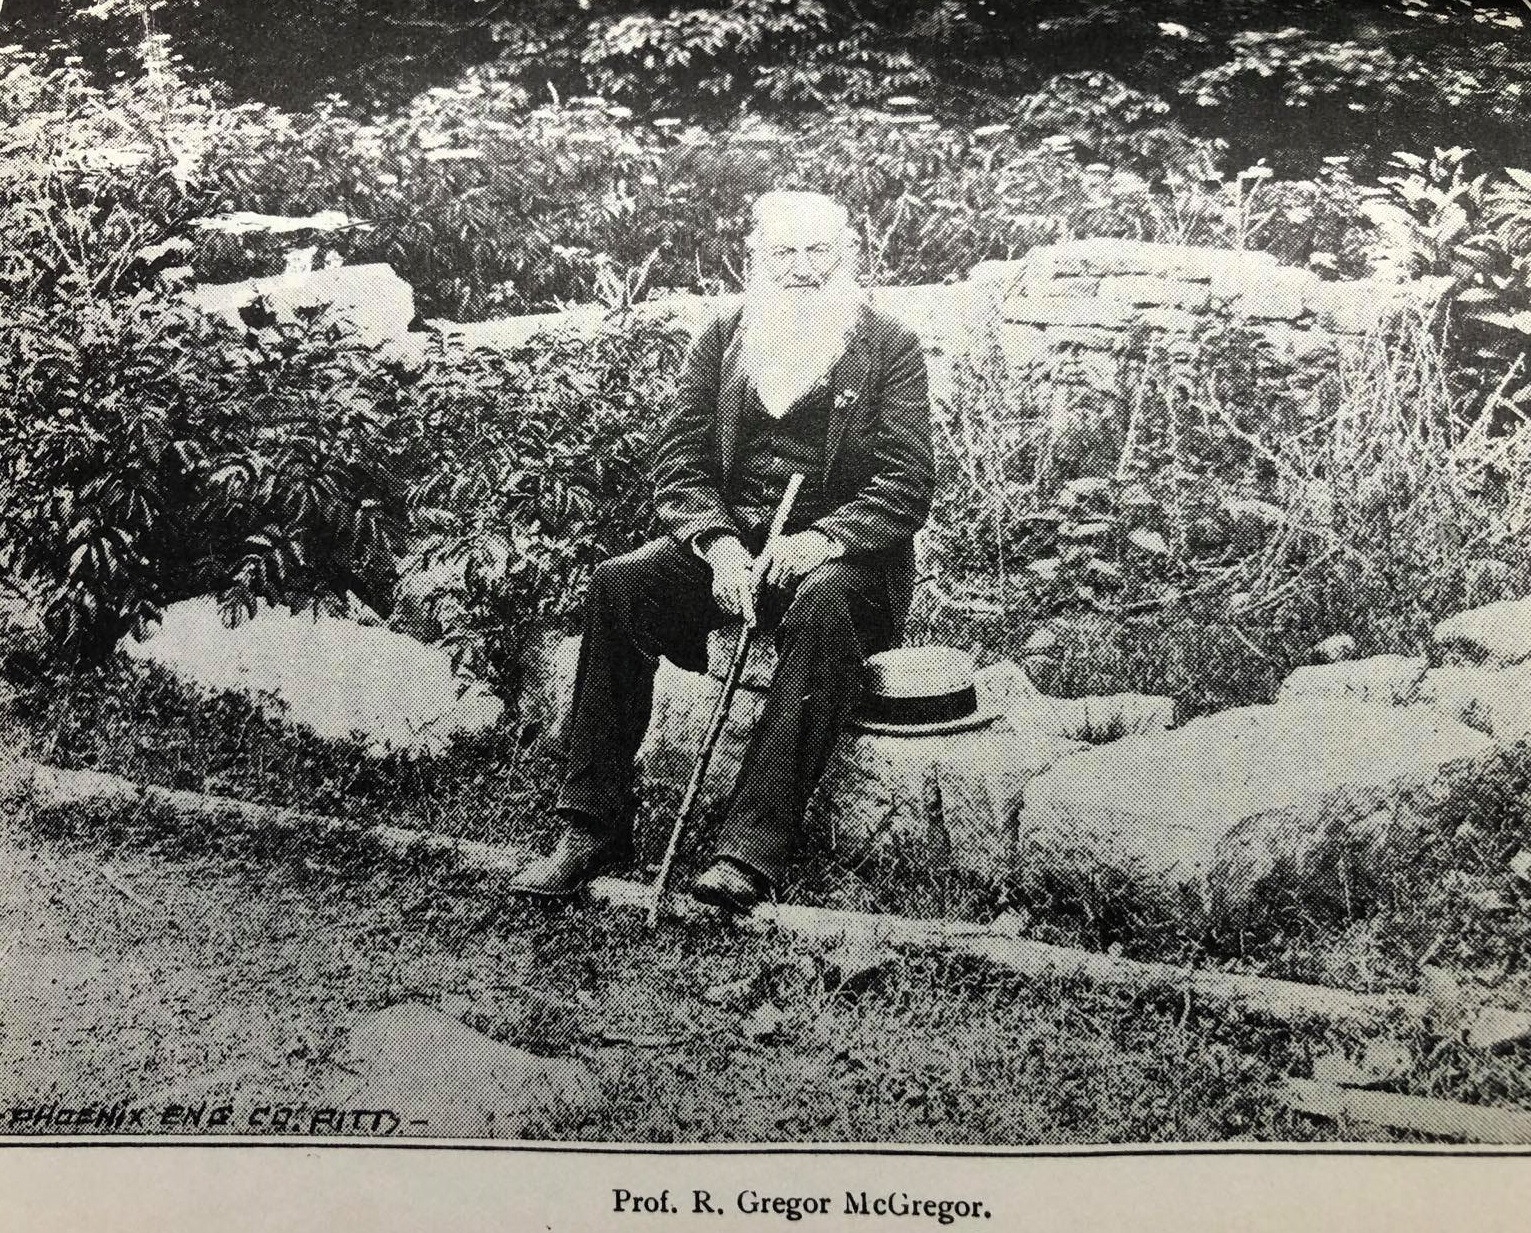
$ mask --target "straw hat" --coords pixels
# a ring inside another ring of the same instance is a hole
[[[852,726],[864,732],[905,736],[926,736],[962,732],[989,725],[1001,712],[994,706],[980,707],[974,683],[975,663],[971,656],[953,647],[928,646],[893,649],[869,657],[866,663],[861,704]]]

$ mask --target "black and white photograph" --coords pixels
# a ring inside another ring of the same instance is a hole
[[[3,0],[0,37],[0,1149],[98,1142],[955,1148],[1526,1151],[1531,1132],[1531,3],[1436,0],[524,0]],[[895,1183],[714,1191],[680,1171],[590,1194],[589,1228],[632,1215],[1022,1228],[1014,1193],[935,1188]]]

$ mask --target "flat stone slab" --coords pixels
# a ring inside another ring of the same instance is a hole
[[[1397,655],[1381,655],[1363,659],[1301,667],[1294,670],[1280,686],[1277,700],[1281,702],[1316,699],[1350,699],[1386,705],[1400,704],[1411,700],[1428,667],[1425,658]]]
[[[1106,874],[1143,894],[1181,902],[1187,894],[1215,913],[1238,914],[1262,887],[1278,882],[1283,891],[1302,897],[1332,888],[1342,854],[1360,842],[1377,861],[1405,845],[1416,819],[1499,756],[1490,738],[1426,706],[1384,707],[1353,701],[1313,700],[1236,709],[1196,719],[1173,731],[1132,736],[1072,755],[1028,784],[1017,836],[1021,871],[1050,872],[1096,884]],[[1384,824],[1404,797],[1409,800],[1396,829]]]
[[[352,1028],[346,1050],[346,1066],[354,1075],[341,1072],[331,1084],[327,1098],[348,1107],[393,1110],[403,1121],[402,1133],[428,1137],[520,1137],[524,1118],[539,1111],[593,1109],[602,1101],[601,1086],[591,1066],[578,1060],[540,1056],[484,1035],[424,1004],[409,1001],[367,1015]]]
[[[1417,695],[1419,700],[1503,742],[1515,742],[1531,739],[1531,662],[1503,668],[1480,665],[1449,665],[1432,669],[1424,675]]]
[[[362,739],[375,754],[399,750],[423,755],[443,752],[454,737],[484,730],[500,721],[505,707],[482,683],[465,681],[453,673],[448,651],[399,633],[340,617],[296,615],[284,608],[264,606],[234,629],[224,626],[215,597],[207,596],[172,604],[145,641],[125,640],[122,649],[131,657],[160,665],[199,689],[243,693],[268,713],[305,727],[330,740]]]
[[[1470,662],[1484,662],[1497,665],[1515,664],[1531,659],[1531,598],[1495,602],[1454,615],[1437,624],[1433,632],[1434,641],[1446,654],[1458,656]]]
[[[337,318],[349,321],[363,340],[374,343],[396,340],[406,334],[414,316],[414,290],[386,264],[375,263],[251,279],[231,284],[203,284],[192,291],[192,301],[210,315],[221,315],[236,325],[240,323],[239,311],[260,297],[268,302],[279,319],[293,320],[298,308],[323,307]]]
[[[1037,774],[1092,742],[1167,727],[1174,721],[1174,699],[1140,695],[1062,699],[1041,694],[1020,666],[1004,660],[974,673],[981,708],[1002,712],[991,725],[962,733],[925,736],[874,734],[848,729],[840,736],[808,813],[808,824],[853,866],[871,853],[907,856],[927,868],[958,869],[993,878],[1008,873],[1014,857],[1017,813],[1024,788]],[[690,776],[720,690],[727,633],[714,639],[712,670],[707,674],[687,672],[662,659],[656,672],[652,718],[637,758],[639,788],[648,800],[663,792],[678,796]],[[703,811],[721,804],[735,785],[750,738],[764,703],[767,663],[761,662],[762,684],[737,691],[698,800]],[[553,679],[541,687],[537,710],[565,716],[571,698],[579,639],[561,641],[550,661]]]

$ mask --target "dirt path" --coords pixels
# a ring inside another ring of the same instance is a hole
[[[10,818],[0,829],[0,1133],[100,1132],[102,1126],[63,1127],[35,1110],[136,1106],[150,1111],[124,1130],[169,1133],[314,1133],[311,1112],[331,1101],[353,1030],[380,1008],[417,1001],[493,1040],[577,1064],[597,1093],[584,1107],[517,1107],[483,1126],[483,1134],[516,1138],[645,1141],[1135,1142],[1326,1136],[1324,1126],[1290,1119],[1269,1098],[1270,1062],[1289,1069],[1287,1037],[1186,1017],[1186,1007],[1049,982],[1023,982],[961,960],[893,956],[853,989],[839,988],[824,957],[781,938],[756,939],[720,927],[671,925],[651,934],[636,915],[501,901],[448,862],[387,861],[373,849],[313,835],[218,833],[144,819]],[[169,1106],[206,1106],[199,1126]],[[204,1124],[220,1104],[231,1110],[221,1127]],[[308,1111],[275,1126],[280,1109]]]
[[[72,850],[30,837],[13,816],[0,831],[0,1109],[6,1133],[64,1129],[39,1124],[17,1111],[52,1104],[73,1109],[131,1103],[163,1108],[231,1099],[239,1108],[316,1100],[349,1027],[365,1011],[412,998],[436,1002],[504,974],[525,972],[525,950],[488,937],[470,954],[446,955],[427,929],[405,927],[388,878],[346,886],[294,883],[280,866],[261,873],[221,855],[166,861],[146,852]],[[186,1129],[157,1122],[133,1129]]]

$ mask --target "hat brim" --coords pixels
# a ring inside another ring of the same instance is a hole
[[[907,737],[937,736],[955,734],[987,727],[1005,714],[1004,710],[998,707],[981,705],[978,709],[969,715],[937,722],[904,724],[853,717],[847,726],[853,731],[862,734]]]

